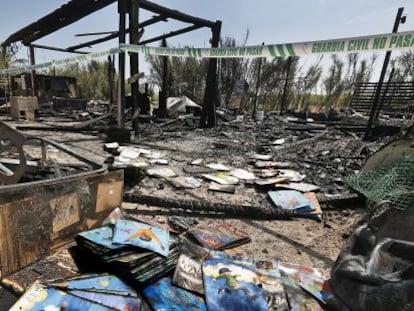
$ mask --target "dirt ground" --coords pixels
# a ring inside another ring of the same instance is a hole
[[[250,234],[251,242],[242,246],[248,257],[267,259],[277,258],[283,261],[320,268],[327,278],[338,255],[352,233],[365,214],[364,205],[346,202],[339,207],[331,204],[329,199],[350,193],[343,181],[343,177],[359,170],[368,156],[377,150],[388,140],[384,139],[373,143],[364,143],[357,134],[332,129],[298,130],[289,130],[291,124],[280,118],[269,116],[261,125],[248,118],[244,121],[230,122],[220,121],[219,126],[214,129],[198,129],[194,120],[184,120],[164,127],[156,124],[142,124],[131,146],[146,148],[159,151],[164,159],[169,161],[168,167],[174,170],[178,176],[189,176],[183,170],[183,166],[196,159],[201,158],[207,163],[217,162],[236,168],[242,168],[253,171],[250,155],[254,153],[272,154],[274,161],[289,161],[291,168],[307,175],[303,181],[316,184],[322,188],[318,194],[323,212],[322,221],[300,218],[289,220],[257,220],[241,216],[236,219],[223,219],[199,217],[192,217],[197,226],[216,225],[220,223],[229,223]],[[125,191],[164,198],[252,206],[259,206],[265,210],[274,208],[267,199],[266,192],[259,191],[250,183],[242,183],[237,186],[235,194],[220,193],[208,191],[208,182],[201,179],[202,185],[199,189],[185,190],[177,190],[164,180],[147,176],[142,173],[125,186]],[[32,130],[23,132],[27,135],[41,136],[61,143],[82,155],[102,164],[111,155],[103,150],[103,146],[107,139],[104,133],[78,133]],[[11,125],[61,125],[62,121],[55,118],[37,122],[7,122]],[[151,210],[152,207],[130,203],[124,203],[124,208]],[[274,139],[286,138],[283,146],[271,144]]]
[[[178,190],[165,180],[148,176],[144,169],[127,178],[124,192],[156,197],[168,200],[231,204],[235,206],[259,207],[265,211],[274,209],[267,197],[267,193],[256,188],[252,182],[242,182],[237,186],[234,194],[214,192],[208,190],[209,183],[198,174],[188,174],[183,169],[196,159],[203,159],[203,163],[220,163],[233,168],[242,168],[254,173],[255,169],[250,155],[257,153],[273,155],[271,160],[289,162],[289,168],[306,175],[304,181],[321,187],[317,193],[323,212],[322,221],[300,218],[288,220],[258,220],[253,217],[246,217],[241,214],[236,217],[209,218],[192,215],[191,219],[195,226],[212,226],[222,223],[228,223],[249,234],[251,242],[241,247],[247,257],[261,259],[274,259],[319,268],[328,279],[331,269],[337,257],[354,230],[363,219],[366,214],[363,201],[350,201],[342,200],[340,205],[334,204],[338,199],[348,196],[351,192],[344,183],[343,178],[358,171],[363,165],[368,157],[392,138],[385,137],[373,142],[363,142],[360,133],[319,124],[289,122],[286,118],[269,114],[262,123],[256,123],[250,117],[245,115],[243,120],[237,120],[232,116],[229,121],[219,120],[219,125],[213,129],[197,129],[197,121],[190,118],[180,120],[170,124],[140,124],[140,129],[131,143],[126,146],[141,148],[159,152],[162,159],[168,160],[168,166],[151,165],[151,167],[170,168],[179,176],[192,176],[198,178],[202,185],[199,189]],[[98,163],[103,163],[112,155],[104,150],[104,144],[113,141],[100,131],[80,132],[33,130],[23,130],[26,136],[38,136],[55,141]],[[73,124],[71,120],[45,117],[36,122],[3,120],[12,126],[60,126]],[[0,287],[0,310],[7,310],[16,298]],[[135,213],[142,211],[149,212],[161,208],[124,202],[123,207]],[[282,144],[273,144],[280,139],[284,140]],[[58,160],[50,149],[51,158]],[[25,279],[20,272],[19,279]]]

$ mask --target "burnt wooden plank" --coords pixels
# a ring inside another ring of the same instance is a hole
[[[52,254],[72,241],[79,232],[87,229],[103,220],[113,209],[120,206],[122,202],[123,184],[123,171],[119,170],[106,173],[99,173],[83,176],[78,176],[68,180],[58,180],[54,183],[44,184],[33,183],[27,187],[19,187],[16,191],[2,192],[0,199],[0,256],[2,278],[40,259]]]

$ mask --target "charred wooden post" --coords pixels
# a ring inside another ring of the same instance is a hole
[[[107,71],[108,76],[109,94],[109,100],[110,106],[112,106],[114,102],[114,94],[113,90],[114,86],[114,63],[110,54],[108,57],[108,73]]]
[[[119,91],[117,113],[117,124],[119,128],[124,128],[124,116],[123,116],[125,104],[125,52],[121,51],[119,54],[119,62],[118,66],[119,72]],[[119,25],[119,44],[124,44],[126,39],[126,14],[128,10],[127,0],[118,0]]]
[[[387,93],[389,92],[389,89],[393,79],[395,71],[395,68],[393,67],[389,75],[388,81],[386,85],[385,89],[382,95],[381,102],[380,102],[374,118],[374,122],[377,122],[381,111],[383,107],[387,97]],[[395,91],[395,87],[392,91],[394,92]],[[391,97],[392,99],[392,94]]]
[[[217,79],[217,58],[211,58],[209,61],[204,98],[203,105],[203,109],[201,114],[200,123],[200,127],[214,127],[216,124],[216,104],[218,100]],[[212,35],[211,44],[212,48],[217,48],[219,43],[221,28],[221,21],[216,21],[215,25],[212,28]]]
[[[258,67],[256,84],[255,91],[253,109],[252,114],[252,118],[255,118],[257,107],[257,102],[258,92],[260,84],[260,79],[262,63],[263,58],[259,58],[258,63]],[[264,42],[263,41],[262,46],[264,46]]]
[[[130,44],[137,45],[139,44],[140,36],[138,26],[139,28],[139,1],[129,0],[129,24],[130,34],[129,38]],[[132,115],[135,116],[137,112],[139,106],[138,102],[139,98],[139,79],[135,79],[131,84],[131,92],[133,108],[133,112]],[[138,53],[130,53],[130,74],[132,78],[139,73],[139,57]],[[133,131],[138,131],[138,118],[132,119]]]
[[[162,59],[163,63],[162,84],[162,89],[160,93],[159,100],[159,115],[161,118],[165,118],[167,113],[167,107],[168,89],[169,89],[168,84],[168,78],[169,74],[168,69],[168,57],[163,55]],[[162,41],[162,47],[167,47],[167,43],[165,38],[163,38]]]
[[[369,119],[367,127],[364,138],[364,140],[370,139],[372,135],[372,129],[376,116],[379,111],[377,112],[381,93],[384,80],[387,70],[388,65],[391,55],[391,51],[387,51],[385,56],[383,65],[378,84],[375,94],[374,100],[372,105]],[[392,33],[396,33],[398,30],[400,22],[405,22],[405,18],[404,21],[402,16],[404,8],[402,7],[398,9],[398,10],[394,24]]]
[[[31,73],[31,80],[32,92],[32,96],[37,96],[36,83],[36,74],[35,70],[32,70]],[[30,55],[30,65],[35,65],[35,53],[34,48],[31,44],[29,47]]]
[[[288,89],[288,85],[290,70],[291,65],[293,60],[291,56],[289,56],[287,62],[286,74],[284,88],[282,98],[281,106],[280,110],[280,114],[281,116],[284,112],[285,107],[286,109],[287,95]]]

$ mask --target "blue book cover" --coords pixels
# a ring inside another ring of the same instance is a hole
[[[10,310],[15,311],[27,310],[34,311],[55,310],[78,311],[80,310],[85,311],[106,311],[113,310],[113,308],[107,307],[69,294],[63,291],[53,288],[46,287],[39,282],[35,282],[26,292],[14,305]]]
[[[124,247],[123,245],[114,244],[112,243],[113,231],[111,227],[107,226],[102,227],[80,233],[77,235],[96,244],[103,246],[112,250],[114,249],[118,249]]]
[[[170,277],[163,277],[145,288],[142,293],[154,310],[175,311],[188,311],[192,310],[197,311],[207,311],[207,308],[202,297],[173,285]]]
[[[167,256],[169,252],[169,234],[168,230],[161,228],[152,226],[144,223],[128,220],[121,219],[116,221],[113,238],[113,243],[121,244],[126,245],[132,245],[136,246],[153,251],[164,256]]]
[[[266,299],[263,290],[260,285],[260,280],[252,267],[239,264],[220,258],[213,258],[205,261],[202,266],[206,300],[209,311],[225,311],[229,310],[246,311],[255,310],[260,311],[268,310]]]
[[[287,210],[295,211],[300,212],[312,211],[314,209],[312,201],[300,192],[295,190],[280,190],[276,191],[268,191],[268,195],[271,201],[277,208],[281,208]]]
[[[135,297],[137,297],[135,290],[120,279],[116,276],[112,275],[100,274],[98,275],[84,275],[60,281],[52,282],[48,283],[49,286],[56,287],[67,290],[86,290],[98,292],[102,292]]]
[[[121,311],[127,310],[134,311],[140,311],[142,304],[140,299],[136,297],[125,296],[121,295],[88,291],[82,290],[70,290],[69,293],[70,294],[77,297],[83,298],[90,301],[95,302],[108,307]]]

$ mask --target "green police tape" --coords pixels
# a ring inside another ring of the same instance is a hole
[[[119,45],[119,47],[104,51],[73,57],[66,59],[29,66],[25,66],[0,70],[0,75],[11,75],[34,70],[49,68],[54,66],[87,61],[104,56],[118,53],[122,51],[132,53],[141,53],[145,55],[171,56],[180,57],[209,58],[248,58],[267,57],[265,58],[296,56],[365,52],[374,52],[390,50],[410,50],[414,49],[414,31],[406,31],[408,32],[393,33],[328,40],[304,42],[251,46],[220,48],[179,48],[157,47],[123,44]]]
[[[95,59],[114,54],[121,52],[121,50],[118,46],[117,48],[113,48],[103,51],[91,53],[83,55],[79,55],[72,57],[64,59],[58,60],[54,60],[52,61],[34,65],[22,66],[5,69],[0,70],[0,75],[14,75],[19,74],[25,72],[29,72],[33,70],[47,69],[52,67],[64,65],[69,64],[85,62]]]

